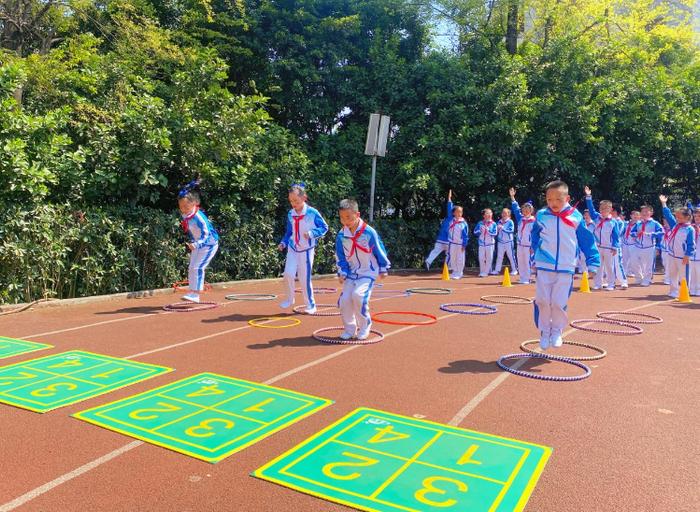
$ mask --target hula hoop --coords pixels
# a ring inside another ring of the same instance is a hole
[[[189,283],[188,279],[183,281],[177,281],[171,285],[175,292],[189,290]],[[204,289],[200,293],[203,291],[211,291],[212,287],[210,283],[204,282]]]
[[[502,304],[509,304],[528,305],[533,303],[533,299],[526,297],[517,296],[511,295],[485,295],[479,299],[488,302]],[[512,300],[502,300],[504,299],[514,299]]]
[[[633,324],[619,321],[595,318],[597,319],[583,319],[575,320],[570,323],[571,327],[584,331],[595,333],[617,335],[635,335],[643,333],[643,328]],[[631,329],[631,331],[607,329],[599,329],[581,326],[577,325],[581,323],[596,323],[610,325],[615,325]]]
[[[321,333],[329,331],[344,331],[345,327],[327,327],[316,330],[312,333],[312,337],[324,343],[335,344],[365,345],[379,342],[383,340],[384,336],[380,331],[370,330],[375,336],[362,340],[355,339],[343,340],[339,338],[331,338],[320,335]]]
[[[440,305],[440,309],[447,312],[471,315],[488,315],[497,313],[497,307],[485,304],[473,303],[448,303]],[[458,309],[453,309],[454,306],[480,308],[486,311],[466,311]]]
[[[218,303],[214,302],[202,302],[198,303],[188,302],[178,302],[163,306],[163,310],[173,312],[189,312],[200,311],[204,310],[211,309],[218,307]]]
[[[288,317],[259,317],[261,318],[252,319],[248,321],[249,325],[254,327],[265,328],[277,329],[286,328],[292,327],[301,324],[301,320],[296,318]],[[272,320],[290,320],[293,322],[290,324],[278,326],[260,324],[257,322],[263,321]]]
[[[572,359],[548,354],[532,353],[517,353],[502,356],[498,359],[497,363],[500,368],[504,370],[519,376],[548,381],[562,381],[566,382],[583,380],[591,375],[591,371],[589,367],[584,364]],[[503,363],[503,361],[517,358],[539,358],[567,363],[579,367],[585,371],[584,375],[572,376],[562,376],[544,375],[512,368]]]
[[[405,291],[408,293],[412,293],[434,295],[446,295],[451,294],[452,290],[447,288],[442,288],[420,287],[415,288],[410,288]]]
[[[377,322],[392,325],[421,326],[419,325],[431,325],[437,323],[437,318],[433,315],[424,313],[407,311],[383,311],[383,312],[372,313],[372,319]],[[420,322],[412,322],[394,321],[382,320],[378,318],[381,315],[386,315],[388,314],[398,314],[418,316],[428,318],[428,321]]]
[[[298,314],[303,314],[311,316],[340,316],[341,313],[339,311],[335,312],[318,312],[310,314],[305,312],[302,308],[306,308],[306,305],[298,305],[293,308],[293,311]],[[339,307],[335,304],[316,304],[316,308],[324,308],[329,307],[337,309]]]
[[[277,298],[277,296],[273,294],[267,294],[245,293],[238,294],[230,294],[224,297],[228,300],[249,301],[262,301],[273,300]]]
[[[632,324],[659,324],[663,322],[662,318],[653,315],[641,313],[618,311],[605,311],[596,314],[596,316],[603,319]],[[626,319],[611,318],[618,315],[627,315],[639,318],[635,320],[624,320]]]
[[[328,287],[313,287],[313,293],[316,294],[329,294],[336,293],[337,289],[336,288]],[[300,293],[303,291],[299,288],[298,288],[294,290],[296,293]]]
[[[373,296],[378,295],[396,297],[405,297],[410,296],[409,292],[402,290],[379,289],[381,290],[373,290],[372,293]]]
[[[603,359],[608,353],[602,348],[593,345],[572,341],[563,340],[563,344],[566,345],[577,346],[587,348],[598,352],[598,354],[593,356],[557,356],[576,361],[589,361]],[[532,349],[528,347],[528,345],[539,344],[538,338],[521,343],[520,348],[525,352],[530,353],[541,354],[540,352],[536,352]]]

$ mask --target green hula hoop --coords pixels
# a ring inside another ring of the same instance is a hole
[[[446,295],[451,294],[452,290],[447,288],[439,288],[421,287],[416,288],[410,288],[405,291],[411,293],[421,294],[436,295]]]

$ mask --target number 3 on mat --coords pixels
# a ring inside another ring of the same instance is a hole
[[[359,478],[362,474],[355,472],[345,475],[338,474],[333,472],[333,469],[339,467],[364,467],[371,466],[378,463],[378,460],[347,452],[342,452],[342,455],[351,458],[359,460],[361,462],[336,462],[324,465],[322,469],[323,474],[331,478],[341,480],[353,480]]]
[[[444,495],[448,492],[433,485],[438,481],[448,482],[454,484],[460,492],[468,492],[468,485],[461,481],[445,477],[430,477],[423,480],[423,488],[417,491],[414,495],[417,500],[430,506],[439,507],[451,507],[458,503],[456,499],[449,499],[442,501],[436,501],[426,498],[427,494],[434,494]]]
[[[209,425],[217,423],[224,423],[223,429],[232,429],[236,424],[232,421],[224,419],[215,418],[202,421],[199,425],[191,427],[185,430],[185,434],[189,436],[202,438],[205,437],[210,437],[215,435],[214,428]]]

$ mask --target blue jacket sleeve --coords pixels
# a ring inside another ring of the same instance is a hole
[[[285,234],[281,240],[280,243],[287,247],[288,245],[293,232],[292,223],[289,215],[287,215],[286,230]]]
[[[375,231],[373,234],[374,240],[372,246],[372,251],[379,265],[379,273],[386,273],[390,267],[390,262],[387,255],[384,245],[378,233]]]
[[[498,226],[495,222],[491,224],[488,231],[492,236],[496,236],[498,231]]]
[[[328,230],[328,226],[326,222],[318,211],[314,211],[314,224],[315,228],[311,230],[311,236],[315,239],[321,238],[326,234]]]
[[[448,219],[452,217],[453,213],[453,207],[454,209],[453,202],[448,200],[447,204],[446,205],[446,216]]]
[[[586,257],[586,265],[591,271],[596,272],[600,266],[600,253],[595,243],[595,239],[592,233],[585,227],[584,223],[580,223],[576,231],[576,234],[579,247]]]
[[[531,246],[532,250],[536,250],[539,245],[540,241],[540,233],[542,228],[538,222],[534,222],[531,233]]]
[[[517,201],[513,200],[511,203],[511,209],[515,218],[516,222],[520,223],[522,218],[522,215],[520,207]]]
[[[663,215],[669,224],[670,228],[674,228],[677,223],[671,211],[668,207],[663,207]]]
[[[343,240],[343,236],[342,232],[339,232],[336,238],[336,260],[338,268],[338,275],[340,276],[347,277],[350,273],[350,267],[345,255],[345,253],[342,241]]]
[[[462,241],[462,248],[466,248],[469,238],[469,229],[468,224],[465,220],[463,228]]]
[[[694,254],[696,249],[695,244],[695,233],[694,228],[690,227],[687,231],[688,232],[685,247],[685,256],[692,257]]]
[[[593,220],[597,220],[600,216],[599,212],[595,210],[594,204],[593,203],[592,196],[587,196],[586,199],[586,206],[589,211],[590,215]]]
[[[473,231],[473,234],[478,235],[482,234],[481,233],[482,222],[478,222],[475,227]]]
[[[620,231],[620,225],[618,222],[614,222],[613,224],[611,236],[611,240],[612,246],[616,248],[620,248],[620,242],[621,238]]]
[[[657,247],[660,247],[663,240],[664,232],[663,226],[659,223],[656,221],[654,221],[655,232],[654,233]]]
[[[199,212],[193,219],[200,229],[200,235],[199,239],[195,240],[193,243],[195,247],[200,248],[204,245],[210,236],[210,231],[206,219],[201,219],[199,214],[203,215],[203,213]]]
[[[509,234],[514,233],[514,225],[513,221],[509,219],[508,221],[504,223],[502,230],[504,232]]]

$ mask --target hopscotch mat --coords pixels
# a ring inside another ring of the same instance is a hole
[[[216,462],[330,405],[333,401],[284,389],[211,373],[203,373],[139,394],[74,414],[75,417],[105,428],[212,463]]]
[[[366,408],[359,408],[254,472],[253,476],[331,501],[366,511],[433,511],[507,512],[523,510],[551,453],[552,448]]]
[[[54,347],[52,345],[16,339],[0,336],[0,359],[7,358],[18,355]]]
[[[42,413],[94,397],[164,373],[171,372],[171,368],[133,361],[77,350],[57,354],[0,367],[0,402],[37,412]]]

